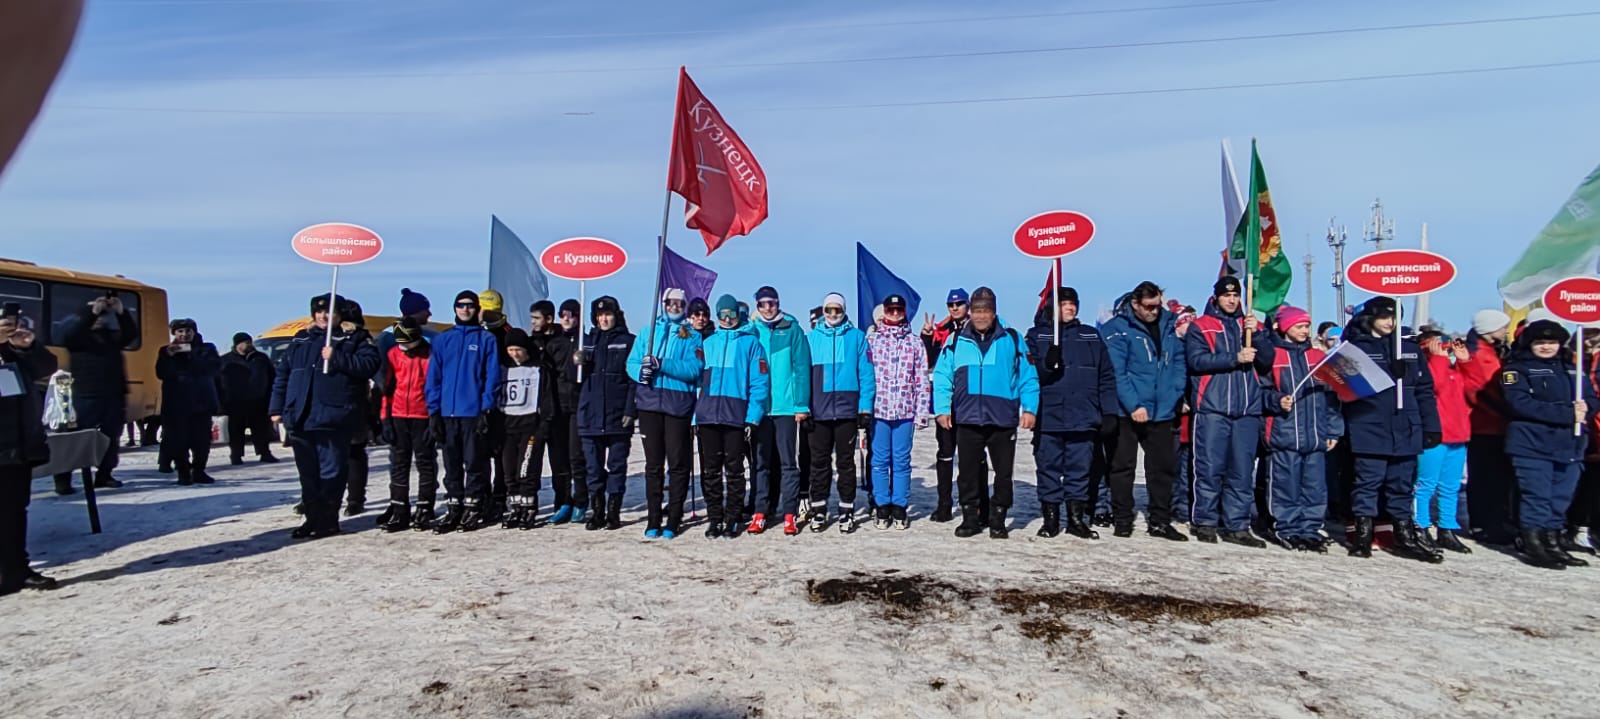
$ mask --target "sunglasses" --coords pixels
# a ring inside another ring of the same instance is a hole
[[[722,310],[718,312],[718,318],[721,320],[737,320],[739,316],[738,312],[733,310]]]
[[[668,300],[664,302],[664,306],[669,307],[682,307],[686,306],[686,302],[679,300]]]
[[[710,313],[706,311],[697,311],[695,312],[689,313],[689,317],[709,317]]]
[[[479,306],[475,303],[469,302],[457,302],[455,305],[456,308],[475,308]]]
[[[955,302],[946,304],[948,309],[954,309],[963,307],[967,306],[968,302]]]
[[[757,302],[757,308],[776,308],[779,306],[779,302],[771,300],[765,300]]]
[[[829,307],[824,309],[824,315],[844,315],[844,310],[840,308],[834,307]]]
[[[903,314],[906,312],[906,308],[901,306],[888,306],[884,308],[886,314],[892,313]]]

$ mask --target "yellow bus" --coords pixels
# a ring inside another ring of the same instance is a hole
[[[124,349],[128,379],[127,418],[131,422],[159,413],[160,384],[156,377],[155,368],[158,351],[169,341],[167,296],[165,290],[117,275],[102,275],[40,266],[30,262],[0,258],[0,302],[14,302],[20,305],[24,316],[31,319],[35,334],[60,360],[61,368],[70,371],[68,353],[59,344],[59,328],[85,305],[109,292],[115,292],[138,323],[139,335]]]
[[[257,349],[276,362],[278,353],[287,346],[296,334],[310,326],[310,317],[302,317],[281,323],[267,330],[255,338],[255,345]],[[399,321],[399,317],[375,315],[364,315],[367,330],[375,337]],[[450,328],[450,325],[431,322],[427,326],[435,332],[442,332]]]

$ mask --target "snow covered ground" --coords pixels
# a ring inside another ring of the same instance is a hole
[[[538,716],[583,717],[993,716],[1149,717],[1596,716],[1600,695],[1593,671],[1600,652],[1600,569],[1540,571],[1486,547],[1433,568],[1384,555],[1371,560],[1156,540],[1139,533],[1129,540],[1038,539],[1031,456],[1019,451],[1017,506],[1011,540],[955,539],[952,524],[930,523],[932,435],[919,432],[912,529],[785,537],[777,533],[710,543],[697,528],[671,543],[643,541],[641,453],[635,448],[625,529],[590,533],[574,526],[447,535],[379,532],[371,525],[387,494],[384,452],[374,451],[370,513],[346,523],[346,535],[304,544],[288,540],[298,488],[291,465],[222,467],[212,487],[178,487],[154,470],[154,452],[126,455],[120,475],[129,485],[100,494],[105,534],[89,535],[82,494],[58,499],[44,480],[35,483],[31,539],[35,565],[64,582],[59,590],[0,597],[0,679],[8,717]]]

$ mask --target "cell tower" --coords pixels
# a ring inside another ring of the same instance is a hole
[[[1314,303],[1314,286],[1310,279],[1312,275],[1315,262],[1314,257],[1311,251],[1311,243],[1309,237],[1309,232],[1305,235],[1306,247],[1306,253],[1303,258],[1303,262],[1305,270],[1307,302],[1305,308],[1308,314],[1315,318],[1313,303]]]
[[[1375,198],[1371,208],[1372,213],[1365,223],[1363,233],[1363,243],[1374,243],[1376,251],[1385,249],[1386,244],[1394,241],[1394,221],[1385,217],[1384,210],[1380,198]]]
[[[1334,265],[1331,285],[1336,291],[1336,319],[1342,323],[1345,305],[1345,274],[1344,249],[1347,243],[1347,233],[1345,225],[1335,225],[1336,218],[1330,218],[1326,239],[1334,257]]]

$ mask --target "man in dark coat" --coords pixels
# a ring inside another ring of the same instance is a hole
[[[41,396],[35,384],[57,371],[57,359],[44,346],[36,344],[33,333],[20,325],[20,316],[13,304],[0,313],[0,595],[15,593],[24,588],[52,588],[56,581],[30,569],[26,550],[27,528],[27,508],[30,502],[32,469],[49,461],[49,449],[42,420]]]
[[[95,487],[114,488],[122,486],[111,474],[118,463],[118,439],[124,429],[128,386],[123,350],[139,337],[139,323],[113,292],[81,308],[63,324],[58,341],[66,348],[73,379],[73,403],[80,429],[98,429],[111,440],[105,454],[95,472]],[[71,477],[69,473],[56,476],[57,492],[70,493]]]
[[[339,533],[338,510],[349,472],[351,438],[365,419],[354,408],[358,398],[351,396],[356,387],[364,387],[379,369],[382,359],[364,328],[352,335],[330,328],[329,296],[320,295],[311,299],[312,326],[289,343],[279,364],[268,409],[275,422],[282,422],[290,433],[292,446],[302,485],[305,523],[290,535],[297,539],[327,537]],[[345,304],[344,298],[336,298],[337,305]],[[335,332],[329,345],[329,332]]]
[[[278,462],[269,449],[275,436],[267,409],[276,372],[272,361],[256,349],[249,334],[241,332],[234,335],[231,351],[223,356],[220,376],[221,398],[224,411],[228,418],[231,465],[242,465],[248,432],[260,461],[264,463]]]
[[[172,342],[160,350],[156,364],[156,373],[162,384],[162,422],[164,429],[161,451],[175,462],[179,485],[210,484],[215,482],[205,471],[210,451],[212,418],[219,410],[216,386],[221,363],[214,345],[202,341],[193,319],[174,319],[170,324]]]
[[[616,300],[607,295],[592,302],[592,328],[573,357],[583,372],[577,418],[578,431],[585,457],[590,506],[586,529],[621,529],[620,515],[626,487],[628,458],[636,414],[634,382],[627,375],[627,363],[635,338],[628,330],[624,316]]]

